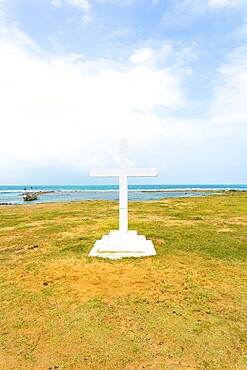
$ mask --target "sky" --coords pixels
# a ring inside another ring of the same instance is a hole
[[[247,0],[0,0],[0,185],[21,184],[92,184],[99,180],[89,178],[89,167],[118,167],[118,143],[120,138],[127,138],[129,151],[129,167],[157,167],[159,171],[158,179],[141,179],[142,183],[173,184],[247,184]]]

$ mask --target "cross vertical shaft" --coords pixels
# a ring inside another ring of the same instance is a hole
[[[121,139],[119,143],[119,168],[108,168],[104,169],[100,168],[94,168],[90,169],[90,177],[119,177],[119,231],[122,236],[128,233],[128,177],[150,177],[157,176],[158,173],[156,168],[128,168],[127,149],[127,139]]]
[[[127,140],[123,139],[121,139],[119,145],[119,171],[120,169],[119,178],[119,231],[125,233],[129,232],[128,231],[128,175],[127,171],[128,167],[127,152]]]

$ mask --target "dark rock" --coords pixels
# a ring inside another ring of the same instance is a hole
[[[33,245],[35,246],[28,247],[28,250],[33,250],[39,247],[37,245]]]

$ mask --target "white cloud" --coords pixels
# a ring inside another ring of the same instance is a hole
[[[60,7],[66,4],[77,8],[80,10],[81,10],[84,12],[89,12],[91,7],[89,1],[85,0],[51,0],[51,4],[55,7]]]
[[[0,183],[4,179],[3,174],[17,173],[26,168],[62,168],[74,171],[87,171],[90,166],[103,166],[109,164],[109,151],[118,141],[119,137],[127,137],[131,146],[135,148],[136,165],[155,166],[179,173],[184,170],[189,173],[191,163],[198,162],[198,174],[203,166],[200,162],[205,156],[205,162],[214,164],[214,158],[207,153],[214,144],[216,156],[218,143],[226,152],[231,141],[237,141],[244,138],[243,126],[247,120],[246,107],[246,76],[247,54],[246,48],[240,48],[233,51],[219,69],[209,113],[199,119],[180,118],[179,109],[186,107],[189,116],[189,103],[183,93],[183,79],[186,74],[188,83],[193,73],[190,62],[198,57],[198,45],[194,43],[189,47],[168,42],[158,49],[153,47],[138,48],[134,50],[127,60],[119,62],[103,59],[90,61],[82,54],[71,53],[65,58],[56,58],[43,53],[38,46],[15,26],[2,23],[0,41],[0,119],[1,131],[0,160]],[[80,2],[82,12],[87,13],[87,7]],[[181,182],[194,180],[185,177]]]
[[[139,58],[139,63],[117,63],[102,59],[91,62],[85,60],[82,55],[70,54],[67,60],[37,54],[35,44],[17,29],[5,30],[5,37],[0,39],[0,106],[1,135],[5,139],[1,141],[0,154],[2,168],[12,168],[24,166],[46,167],[55,164],[61,167],[86,171],[90,165],[101,165],[105,159],[101,156],[95,156],[100,142],[117,142],[119,137],[126,136],[138,142],[141,133],[142,143],[155,140],[157,135],[162,129],[163,124],[152,111],[157,106],[162,106],[169,110],[178,108],[183,104],[184,100],[180,85],[180,80],[172,69],[145,64],[145,58]],[[138,50],[132,55],[143,54],[147,51]],[[150,49],[149,52],[155,60],[155,52]]]
[[[129,59],[130,62],[136,65],[144,65],[152,67],[157,67],[158,64],[167,60],[167,59],[174,51],[171,43],[167,43],[158,48],[159,49],[154,49],[150,47],[136,49],[132,54]],[[183,60],[184,61],[188,59],[187,57],[186,57],[189,52],[191,58],[195,54],[195,50],[192,50],[192,47],[185,47],[187,48],[182,48],[179,55],[177,54],[176,53],[176,57],[179,62]]]
[[[113,31],[112,32],[113,35],[119,36],[123,36],[128,35],[131,31],[131,29],[127,28],[123,28],[125,29],[117,29]]]
[[[81,19],[85,25],[86,24],[92,22],[91,15],[90,17],[91,6],[89,1],[87,0],[50,0],[52,5],[57,8],[61,7],[65,5],[73,7],[78,9],[83,14]]]
[[[244,5],[246,5],[246,0],[208,0],[209,7],[213,9],[219,9],[227,7],[236,7]]]
[[[211,114],[216,122],[236,124],[242,122],[247,123],[247,68],[246,70],[247,62],[247,50],[246,46],[241,48],[238,48],[231,52],[227,57],[225,63],[222,64],[218,71],[219,75],[214,90],[214,100],[211,106]]]
[[[88,1],[86,0],[67,0],[67,2],[71,5],[76,7],[84,11],[88,12],[90,9],[90,5]]]
[[[130,61],[135,64],[149,64],[150,62],[152,63],[156,60],[156,56],[155,51],[151,48],[141,48],[143,49],[136,50],[130,57]]]
[[[196,15],[203,13],[207,8],[207,0],[180,0],[182,1],[177,1],[176,0],[174,10],[175,8],[175,12],[180,13],[188,12],[188,11]]]
[[[133,3],[135,1],[133,0],[95,0],[99,3],[119,3],[121,5],[129,5]]]
[[[61,0],[51,0],[51,4],[55,7],[59,7],[63,5],[63,1]]]
[[[184,16],[198,16],[209,10],[221,10],[225,8],[232,8],[237,7],[246,6],[246,0],[181,0],[175,2],[175,7],[174,5],[175,12],[182,14],[182,12]]]

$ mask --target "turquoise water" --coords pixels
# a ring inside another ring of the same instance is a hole
[[[41,191],[49,193],[39,195],[38,199],[32,202],[32,204],[38,203],[55,202],[62,202],[84,200],[119,200],[118,185],[47,185],[33,186],[29,185],[15,186],[0,186],[0,203],[27,204],[27,202],[23,202],[22,195],[25,191]],[[172,198],[194,196],[192,197],[205,196],[211,189],[213,193],[218,190],[238,190],[247,191],[247,185],[239,184],[195,185],[187,185],[129,185],[129,201],[142,201],[157,200],[163,198]],[[195,191],[197,190],[202,190],[199,192]]]

